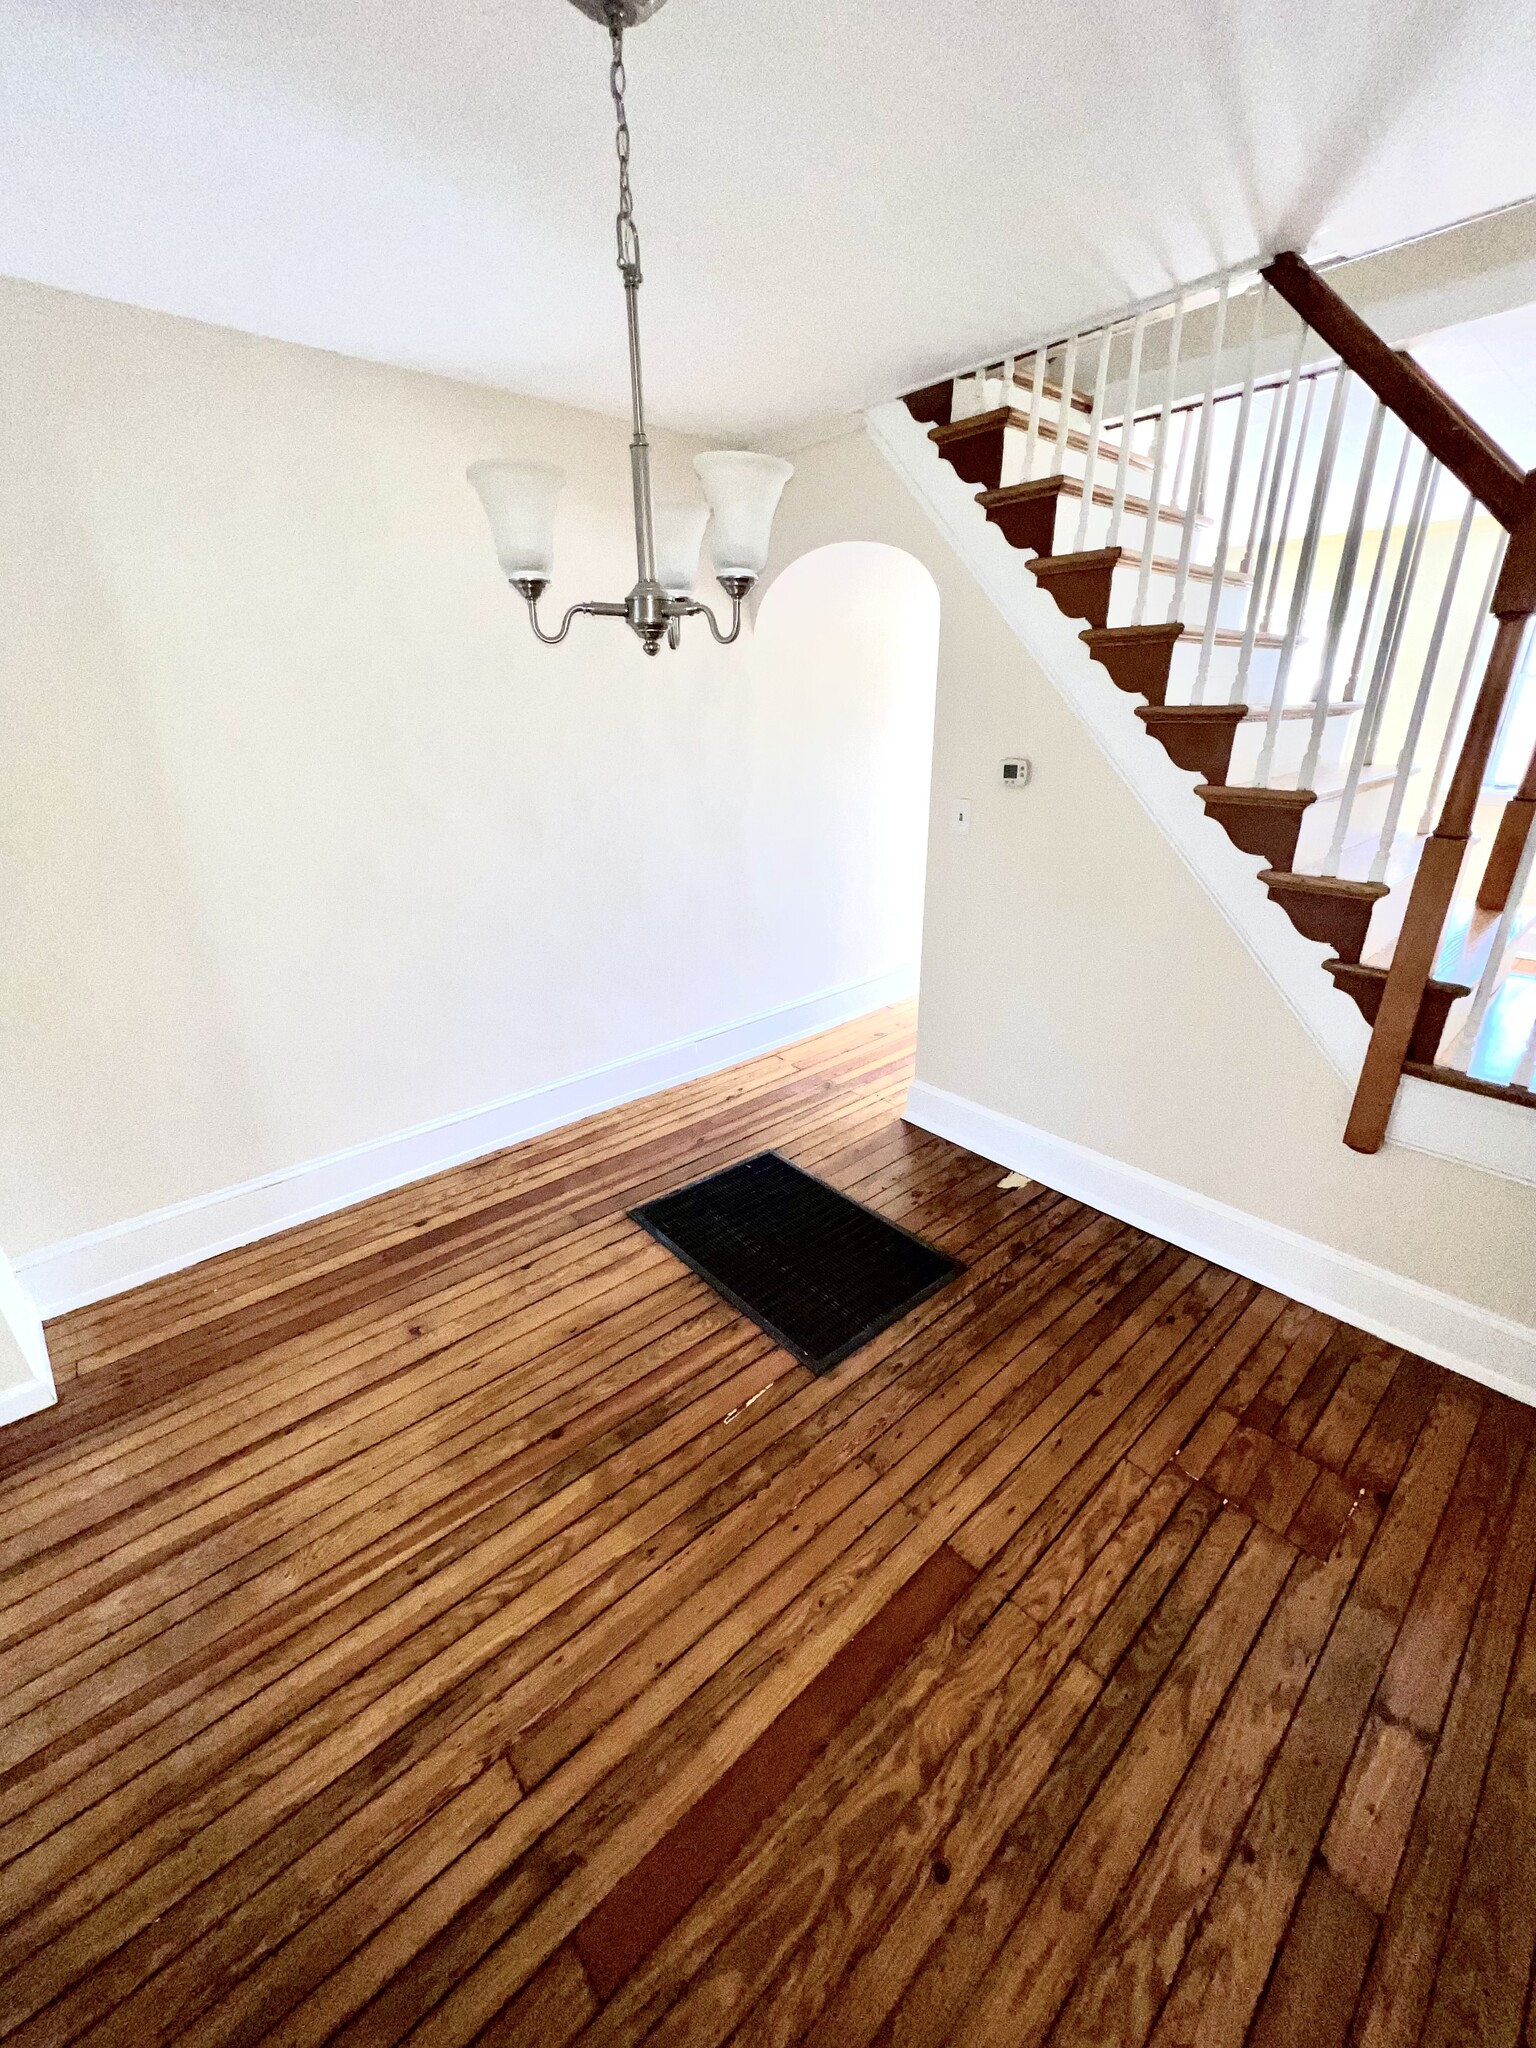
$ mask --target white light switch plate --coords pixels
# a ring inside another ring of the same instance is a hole
[[[963,835],[968,833],[971,825],[972,804],[970,799],[956,799],[951,806],[950,817],[950,829],[954,834]]]

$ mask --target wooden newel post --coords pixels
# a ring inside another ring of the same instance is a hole
[[[1359,1152],[1374,1153],[1383,1142],[1427,983],[1432,975],[1444,925],[1461,869],[1480,792],[1523,639],[1526,620],[1536,609],[1536,481],[1527,477],[1522,502],[1493,600],[1498,630],[1455,771],[1435,830],[1424,846],[1345,1131],[1345,1143]]]

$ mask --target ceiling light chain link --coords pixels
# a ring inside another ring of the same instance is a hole
[[[607,9],[612,51],[610,83],[617,121],[616,148],[619,166],[619,209],[616,223],[619,267],[627,283],[639,284],[641,280],[639,239],[633,216],[633,203],[629,177],[630,137],[625,105],[626,77],[623,56],[623,12],[617,1]]]

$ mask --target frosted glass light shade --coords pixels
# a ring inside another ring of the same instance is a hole
[[[553,567],[553,526],[557,501],[565,479],[564,471],[552,465],[492,458],[472,464],[466,474],[480,498],[490,524],[499,563],[507,578],[551,578]]]
[[[712,451],[695,456],[694,465],[704,487],[712,515],[711,552],[717,575],[760,576],[767,560],[772,523],[784,487],[794,471],[790,463],[770,456],[740,451]]]
[[[654,507],[653,524],[656,581],[668,596],[685,597],[691,595],[697,582],[699,560],[705,526],[709,517],[709,505],[697,499],[685,502],[659,503]]]

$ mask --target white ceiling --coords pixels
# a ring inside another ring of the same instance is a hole
[[[1278,246],[1353,254],[1536,191],[1536,10],[1525,0],[744,0],[673,0],[629,41],[635,192],[646,266],[646,372],[656,419],[737,436],[869,402],[1047,324],[1060,325]],[[0,0],[0,272],[334,349],[619,412],[625,403],[621,299],[612,259],[613,158],[604,33],[563,0]]]

